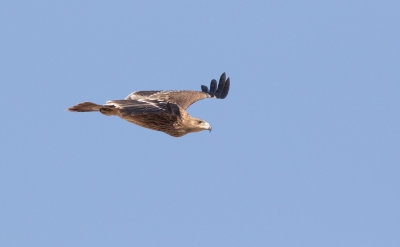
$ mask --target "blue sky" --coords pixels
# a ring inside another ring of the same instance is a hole
[[[3,102],[1,123],[0,194],[0,246],[144,246],[308,246],[400,246],[400,151],[400,73],[399,1],[73,1],[39,1],[3,1],[0,5],[0,77]],[[107,100],[121,99],[135,90],[178,89],[196,90],[225,71],[231,78],[231,92],[225,100],[204,100],[190,107],[188,113],[212,123],[213,133],[202,132],[176,138],[136,126],[117,118],[94,113],[70,113],[66,108],[83,101],[103,103]]]

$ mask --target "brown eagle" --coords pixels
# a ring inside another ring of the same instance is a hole
[[[211,125],[203,120],[190,116],[186,110],[190,105],[205,98],[212,98],[223,99],[228,95],[230,84],[230,78],[226,78],[226,74],[222,73],[218,85],[215,79],[211,80],[210,89],[202,84],[201,91],[190,91],[186,90],[178,91],[137,91],[130,94],[123,100],[115,100],[107,101],[105,105],[99,105],[89,102],[84,102],[67,109],[67,110],[77,112],[83,112],[98,111],[103,114],[108,116],[115,115],[120,117],[125,120],[143,127],[163,132],[174,137],[180,137],[189,133],[205,130],[211,131]]]

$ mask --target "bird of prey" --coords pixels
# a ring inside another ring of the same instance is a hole
[[[190,116],[186,110],[190,105],[200,100],[207,98],[212,98],[223,99],[228,95],[230,84],[230,77],[226,78],[226,74],[222,73],[218,85],[215,79],[211,80],[210,87],[202,85],[201,88],[202,91],[191,91],[187,90],[177,91],[137,91],[130,94],[123,100],[113,100],[107,101],[105,105],[100,105],[89,102],[84,102],[67,109],[68,111],[79,112],[85,112],[98,111],[103,114],[109,116],[113,115],[118,116],[127,121],[146,128],[163,132],[174,137],[180,137],[193,132],[198,132],[204,130],[212,131],[210,124],[203,120]]]

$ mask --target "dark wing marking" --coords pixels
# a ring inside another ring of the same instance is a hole
[[[176,116],[181,117],[180,110],[179,111],[179,106],[175,104],[171,103],[168,102],[167,105],[167,109],[168,113]]]
[[[205,98],[213,98],[224,99],[228,95],[230,84],[230,78],[226,79],[226,75],[227,74],[223,73],[220,78],[219,83],[217,88],[217,82],[214,78],[210,84],[210,91],[207,86],[202,85],[201,87],[202,91],[191,91],[187,90],[179,91],[140,91],[134,92],[127,96],[124,100],[138,100],[142,101],[147,100],[156,100],[166,102],[168,102],[179,105],[181,108],[186,109],[192,104],[196,102]]]
[[[178,115],[177,112],[179,112],[179,108],[177,105],[168,103],[168,102],[156,100],[146,99],[140,100],[116,100],[108,101],[106,105],[112,105],[119,109],[120,112],[123,117],[129,115],[152,114],[159,114],[164,113],[169,114]]]
[[[226,80],[226,75],[227,74],[223,73],[220,78],[218,86],[218,88],[217,89],[216,83],[217,83],[215,79],[212,80],[210,84],[210,90],[208,90],[208,87],[203,85],[201,87],[202,91],[206,93],[207,93],[213,97],[220,99],[225,99],[228,94],[230,86],[230,80],[229,76]]]

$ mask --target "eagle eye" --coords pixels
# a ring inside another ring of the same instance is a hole
[[[198,124],[200,124],[204,121],[199,120],[198,119]]]

